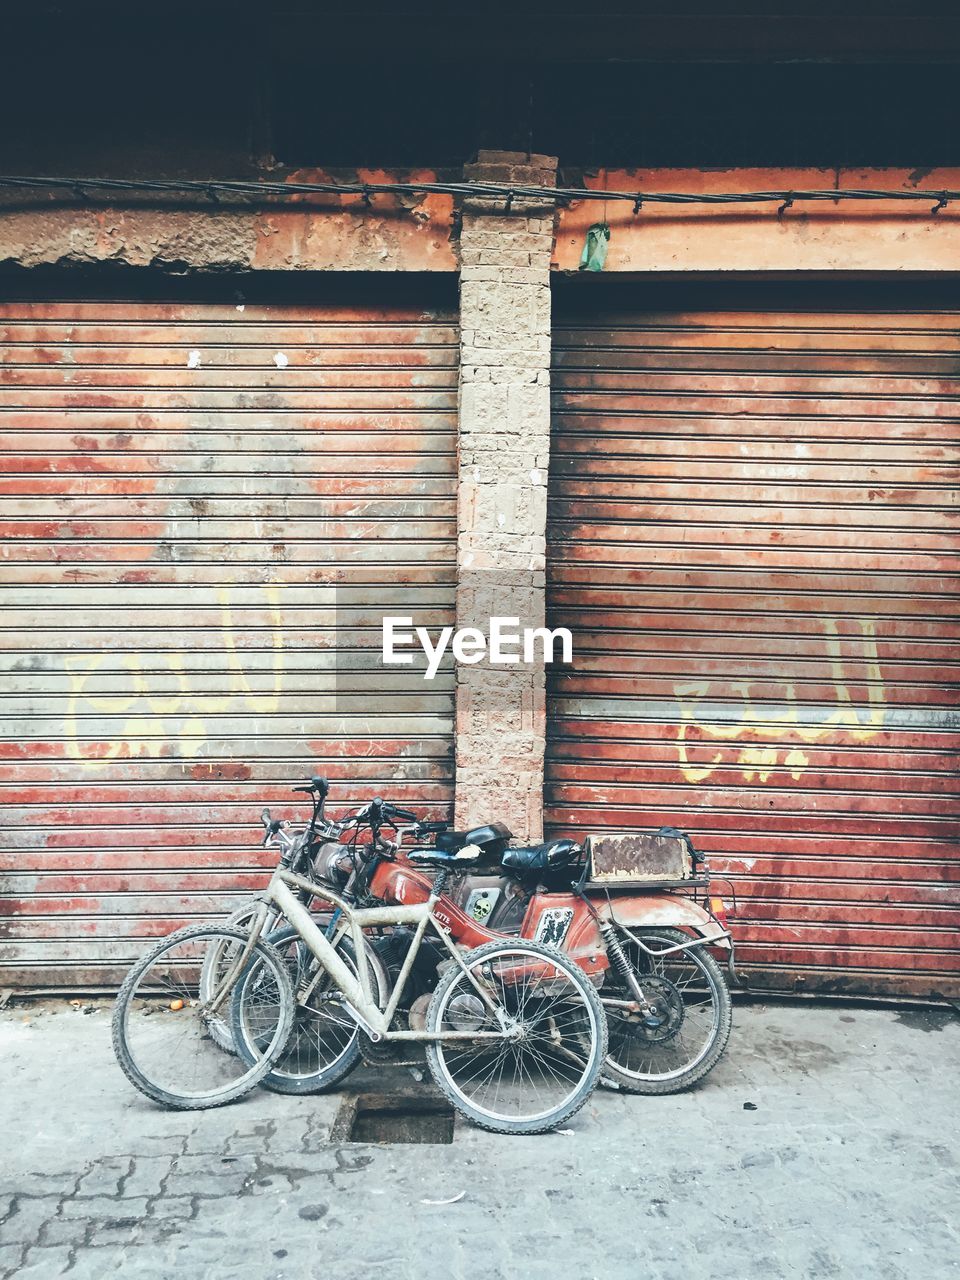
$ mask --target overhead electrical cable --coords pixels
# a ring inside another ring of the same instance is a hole
[[[932,202],[930,212],[936,214],[960,197],[960,190],[827,188],[823,189],[785,189],[742,192],[681,192],[621,190],[561,186],[547,187],[485,182],[456,182],[434,181],[381,183],[321,181],[311,182],[236,180],[139,179],[0,175],[0,189],[70,192],[81,202],[95,196],[130,193],[199,198],[218,204],[231,197],[244,203],[273,203],[290,197],[316,195],[359,196],[367,209],[372,196],[442,194],[462,199],[479,198],[502,200],[508,211],[516,200],[549,201],[562,205],[583,201],[628,202],[637,216],[649,205],[749,205],[776,204],[779,215],[801,202]]]

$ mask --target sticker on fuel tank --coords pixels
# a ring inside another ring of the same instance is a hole
[[[540,915],[535,934],[535,941],[547,946],[557,949],[561,948],[575,913],[573,908],[547,908]]]

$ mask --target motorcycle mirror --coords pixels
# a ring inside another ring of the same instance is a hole
[[[260,817],[262,823],[265,828],[269,829],[272,820],[270,811],[268,808],[264,808],[261,813]]]

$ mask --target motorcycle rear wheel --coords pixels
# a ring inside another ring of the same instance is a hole
[[[651,958],[623,932],[621,941],[642,987],[646,978],[649,998],[664,1020],[659,1028],[647,1028],[639,1014],[627,1014],[607,1003],[610,1049],[604,1065],[604,1078],[628,1092],[650,1095],[671,1094],[685,1090],[707,1075],[722,1056],[730,1035],[732,1016],[730,994],[720,966],[704,945],[658,959]],[[636,930],[646,945],[656,950],[691,942],[691,936],[675,929]],[[634,998],[623,984],[609,989],[605,983],[603,996],[615,993],[618,1000]],[[615,977],[611,968],[609,982]]]

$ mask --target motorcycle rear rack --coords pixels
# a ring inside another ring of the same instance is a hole
[[[635,892],[644,890],[655,891],[667,889],[688,889],[707,888],[710,883],[709,877],[702,876],[683,879],[666,880],[654,879],[599,881],[585,880],[578,886],[583,893],[616,894],[625,891]]]

